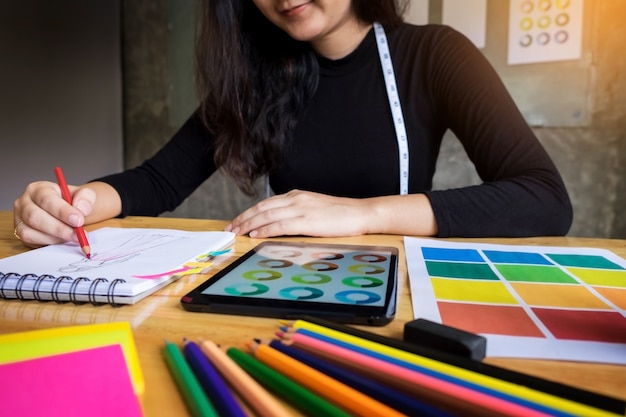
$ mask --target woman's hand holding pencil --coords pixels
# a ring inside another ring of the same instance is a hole
[[[55,173],[61,192],[62,197],[68,204],[72,205],[73,200],[62,170],[60,167],[55,167]],[[75,227],[75,230],[81,249],[87,258],[91,258],[91,248],[86,235],[82,225]]]

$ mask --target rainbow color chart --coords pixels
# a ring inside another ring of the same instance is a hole
[[[583,0],[510,0],[509,25],[508,64],[514,64],[579,59],[581,54],[582,36]]]
[[[405,248],[415,318],[424,318],[485,336],[487,340],[487,357],[513,357],[600,362],[626,364],[626,261],[608,250],[590,248],[502,245],[465,243],[405,237]]]

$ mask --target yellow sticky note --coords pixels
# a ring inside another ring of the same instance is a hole
[[[0,335],[0,364],[8,363],[78,351],[98,347],[117,344],[121,345],[132,381],[135,394],[140,395],[144,392],[145,384],[130,326],[126,321],[109,323],[69,326]]]

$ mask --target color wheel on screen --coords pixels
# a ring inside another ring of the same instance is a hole
[[[463,243],[404,237],[414,314],[415,318],[424,318],[482,335],[487,337],[487,356],[538,358],[626,364],[626,261],[608,250],[589,248],[502,245]]]
[[[304,301],[380,307],[385,305],[392,256],[390,252],[361,249],[323,249],[313,246],[309,247],[266,244],[260,251],[255,253],[228,274],[201,292],[207,295],[223,295],[280,300]]]

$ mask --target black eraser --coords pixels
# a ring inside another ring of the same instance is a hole
[[[442,324],[420,318],[406,323],[405,322],[403,339],[407,342],[417,345],[480,361],[485,358],[487,341],[485,337]]]

